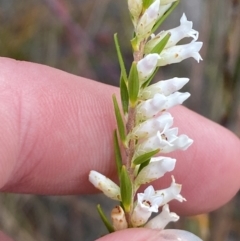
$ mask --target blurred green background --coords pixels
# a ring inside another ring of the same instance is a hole
[[[127,10],[126,1],[122,0],[41,0],[0,0],[0,55],[17,59],[40,63],[58,68],[68,72],[90,78],[113,85],[118,85],[119,69],[113,42],[113,33],[118,32],[122,50],[128,66],[132,60],[129,40],[131,36],[131,25]],[[240,0],[181,0],[180,5],[162,26],[162,30],[178,26],[181,15],[185,12],[189,20],[193,21],[195,29],[200,32],[200,39],[204,44],[201,54],[204,61],[197,65],[194,60],[189,59],[177,65],[168,66],[162,69],[156,79],[165,79],[176,76],[181,77],[190,77],[192,81],[186,87],[193,97],[185,104],[190,108],[230,129],[240,137],[240,11]],[[102,195],[82,196],[72,196],[58,197],[12,194],[0,194],[0,229],[11,236],[15,241],[66,241],[93,240],[106,232],[105,228],[100,222],[95,208],[97,203],[101,203],[103,209],[110,210],[113,204],[108,202]],[[192,231],[207,241],[240,241],[240,195],[237,195],[233,200],[220,209],[209,214],[205,214],[195,217],[186,217],[172,226]]]

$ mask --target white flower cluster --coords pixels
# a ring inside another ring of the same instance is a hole
[[[143,58],[137,62],[137,69],[140,88],[136,108],[135,125],[127,135],[127,140],[135,140],[134,152],[133,157],[131,162],[133,170],[133,191],[136,199],[133,203],[130,215],[130,220],[127,221],[124,211],[121,206],[115,207],[112,212],[112,221],[115,231],[129,227],[129,221],[132,227],[144,227],[156,229],[164,229],[167,224],[172,221],[177,221],[179,218],[177,214],[170,212],[168,203],[172,200],[175,199],[181,202],[186,200],[180,195],[181,185],[177,184],[172,175],[172,183],[169,188],[162,190],[154,190],[153,186],[148,186],[143,193],[136,193],[141,185],[151,182],[165,175],[165,173],[170,172],[175,168],[176,159],[168,157],[160,156],[163,153],[168,153],[177,150],[186,150],[194,141],[184,134],[178,135],[178,128],[173,127],[173,117],[167,110],[172,107],[183,103],[190,95],[189,93],[182,93],[178,91],[190,80],[187,78],[174,78],[158,82],[145,88],[145,84],[156,70],[157,67],[179,62],[187,58],[192,57],[199,62],[201,59],[199,52],[203,43],[197,42],[198,36],[198,32],[192,28],[192,22],[188,21],[184,13],[180,21],[180,26],[167,31],[163,31],[156,35],[151,32],[156,23],[172,5],[177,0],[153,0],[146,10],[144,9],[143,0],[128,0],[128,5],[134,26],[137,45],[144,42]],[[89,175],[90,182],[107,196],[115,200],[122,201],[120,187],[112,181],[96,171],[91,171]],[[133,161],[144,155],[155,151],[156,157],[151,158],[148,165],[143,166]],[[168,33],[170,35],[169,39],[163,50],[159,53],[152,53],[152,51]],[[187,37],[193,38],[189,44],[181,45],[176,45],[179,41]],[[153,212],[158,212],[159,207],[163,207],[161,213],[152,219],[148,220]]]

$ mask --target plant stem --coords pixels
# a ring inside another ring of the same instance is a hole
[[[133,210],[133,206],[135,194],[134,185],[134,169],[131,164],[133,156],[134,156],[135,148],[135,139],[130,139],[128,144],[128,148],[126,150],[126,165],[128,173],[132,183],[132,197],[131,211],[128,213],[126,213],[126,217],[129,227],[132,227],[131,222],[131,217]],[[136,106],[132,107],[130,105],[128,112],[128,117],[126,125],[127,134],[128,134],[132,131],[136,124]],[[144,47],[146,41],[145,40],[141,42],[139,46],[139,50],[134,52],[133,55],[135,63],[136,62],[140,61],[143,57],[143,53]]]

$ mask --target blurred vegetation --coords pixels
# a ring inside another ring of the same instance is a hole
[[[132,59],[129,41],[131,34],[130,21],[126,8],[126,2],[122,0],[111,1],[107,0],[96,1],[82,0],[30,0],[19,1],[9,0],[0,0],[0,55],[17,59],[40,63],[58,68],[68,72],[90,78],[113,85],[118,85],[119,70],[112,37],[114,33],[118,31],[123,53],[129,65]],[[179,19],[184,11],[194,23],[194,28],[200,31],[200,40],[204,42],[204,46],[201,52],[204,61],[198,64],[191,60],[187,60],[178,65],[170,66],[163,69],[156,79],[167,79],[174,72],[176,76],[188,76],[193,80],[187,87],[194,97],[187,103],[188,107],[230,129],[240,137],[240,43],[240,0],[182,0],[180,6],[164,24],[163,29],[173,28],[179,25]],[[94,240],[106,231],[103,225],[98,225],[99,219],[95,210],[96,204],[100,202],[105,210],[110,206],[102,195],[76,197],[54,197],[12,194],[0,194],[0,229],[7,233],[17,241],[39,241]],[[235,241],[240,240],[240,195],[237,195],[233,200],[220,209],[214,212],[193,217],[183,218],[173,226],[177,228],[187,229],[197,234],[207,241]]]

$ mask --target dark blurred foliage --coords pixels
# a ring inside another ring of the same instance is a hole
[[[82,0],[0,0],[0,55],[17,59],[45,64],[75,74],[113,85],[118,85],[119,75],[119,69],[113,42],[113,33],[118,32],[122,50],[128,67],[132,60],[129,40],[131,36],[131,25],[127,10],[126,1],[120,0],[111,1],[107,0],[96,1]],[[194,28],[200,31],[200,40],[204,42],[204,46],[201,52],[204,61],[197,65],[192,58],[179,64],[165,67],[158,75],[157,79],[166,79],[175,76],[192,78],[187,88],[193,96],[187,103],[188,107],[230,129],[240,137],[240,40],[240,0],[182,0],[180,5],[170,18],[163,24],[162,29],[168,29],[178,26],[181,15],[185,12],[188,18],[194,22]],[[93,240],[106,232],[95,210],[96,204],[100,203],[104,209],[109,211],[113,205],[102,195],[75,197],[53,197],[28,195],[0,194],[0,228],[17,241],[51,241],[55,240],[66,241]],[[240,240],[240,199],[238,194],[233,200],[220,209],[214,212],[193,217],[183,218],[172,227],[191,230],[207,241],[235,241]]]

